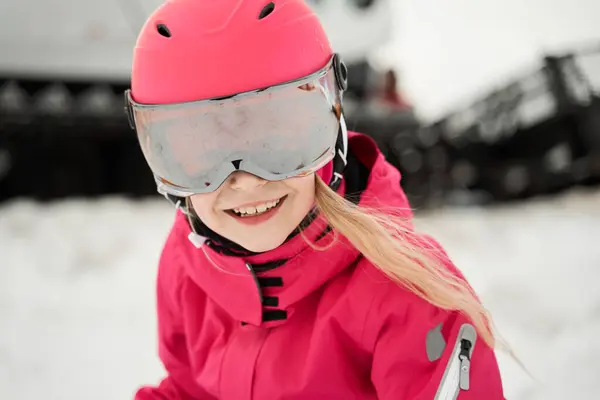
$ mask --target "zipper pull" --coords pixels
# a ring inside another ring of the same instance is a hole
[[[470,384],[470,351],[472,347],[472,342],[466,339],[461,339],[461,347],[459,355],[460,363],[460,367],[459,384],[461,390],[469,390]]]

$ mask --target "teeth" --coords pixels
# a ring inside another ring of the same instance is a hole
[[[238,214],[242,216],[246,216],[258,214],[261,214],[274,207],[278,205],[281,199],[277,199],[279,200],[267,202],[254,207],[234,208],[233,211]]]

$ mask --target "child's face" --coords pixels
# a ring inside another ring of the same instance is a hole
[[[315,197],[315,179],[314,175],[292,178],[280,181],[267,181],[245,172],[235,172],[219,189],[211,193],[194,195],[190,198],[195,211],[200,218],[210,229],[249,250],[255,252],[261,252],[271,250],[282,244],[290,233],[297,227],[314,205]],[[245,211],[245,216],[241,216],[234,211]],[[278,201],[277,205],[272,207]]]

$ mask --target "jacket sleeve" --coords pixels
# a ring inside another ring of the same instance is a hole
[[[457,311],[442,310],[387,279],[386,287],[376,291],[380,297],[373,302],[370,314],[371,319],[365,331],[373,349],[372,380],[380,400],[412,399],[417,400],[504,400],[501,376],[494,350],[488,346],[465,315]],[[452,262],[442,247],[432,237],[420,236],[416,244],[420,247],[434,249],[440,257],[440,261],[451,271],[462,279],[467,280]]]
[[[172,232],[161,255],[158,272],[156,294],[157,300],[158,340],[158,352],[167,374],[158,386],[146,386],[139,389],[135,395],[135,400],[213,400],[213,397],[204,392],[194,383],[188,357],[188,349],[182,321],[182,312],[179,305],[178,294],[182,279],[181,270],[177,264],[177,252],[174,248],[174,240]]]
[[[499,369],[494,352],[476,333],[471,323],[459,313],[440,310],[428,304],[410,305],[402,304],[389,296],[380,307],[387,311],[384,315],[376,312],[381,318],[375,338],[371,376],[379,400],[413,399],[418,400],[482,400],[504,400],[503,391]],[[412,301],[425,303],[420,298]]]

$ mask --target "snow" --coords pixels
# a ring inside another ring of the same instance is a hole
[[[155,352],[154,277],[158,256],[172,220],[173,211],[166,201],[159,199],[133,201],[120,198],[105,198],[97,200],[73,200],[42,204],[23,200],[0,205],[0,398],[16,400],[98,400],[131,398],[138,385],[156,382],[163,373]],[[600,278],[600,192],[577,191],[559,197],[488,208],[455,208],[419,213],[417,225],[438,239],[465,273],[495,316],[498,328],[537,380],[532,380],[507,356],[499,354],[507,398],[513,400],[596,399],[600,386],[600,291],[596,289]]]

